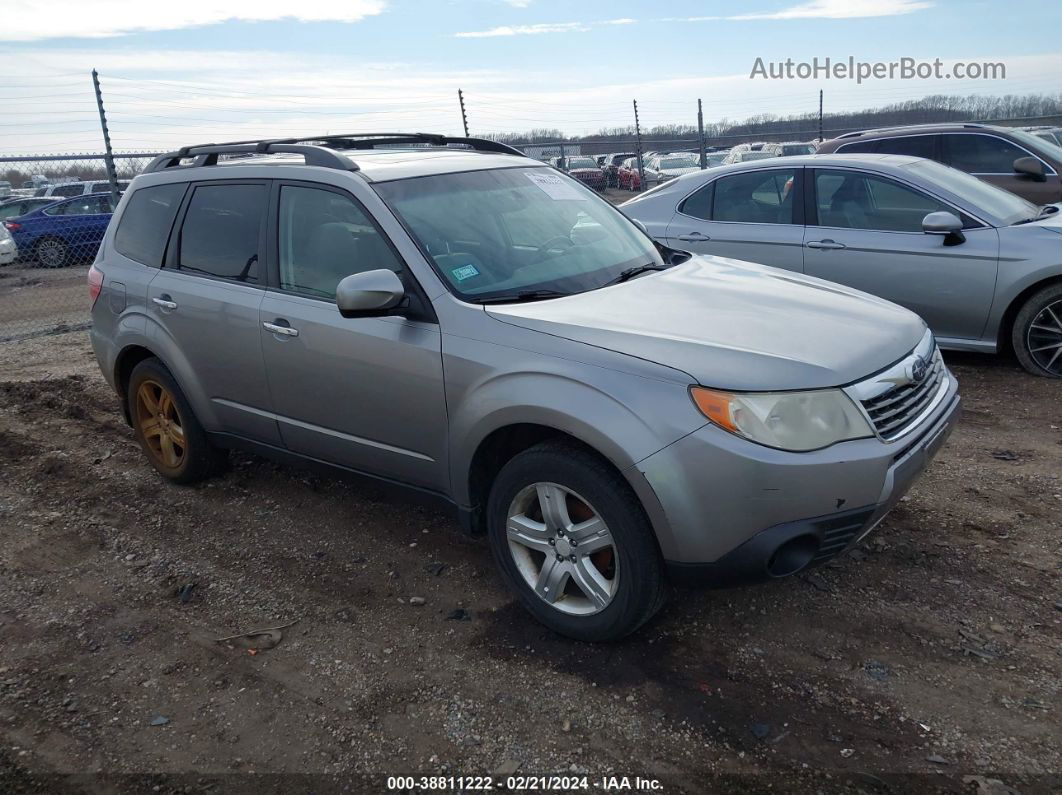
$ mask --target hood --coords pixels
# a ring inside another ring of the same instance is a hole
[[[864,378],[897,361],[912,350],[925,334],[925,324],[918,316],[890,302],[828,282],[777,269],[718,257],[696,256],[685,263],[614,286],[557,299],[533,303],[488,306],[487,313],[501,321],[651,361],[685,372],[699,385],[739,391],[766,391],[822,388],[847,384]]]
[[[700,171],[699,166],[686,166],[688,167],[668,168],[659,169],[659,173],[670,176],[677,176]]]

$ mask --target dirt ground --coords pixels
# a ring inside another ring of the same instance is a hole
[[[191,489],[167,485],[147,466],[97,369],[84,333],[75,333],[0,346],[0,790],[173,791],[386,791],[389,774],[586,774],[590,792],[609,774],[658,778],[664,791],[1058,792],[1062,790],[1060,520],[1062,513],[1062,383],[1028,376],[1005,358],[949,355],[966,403],[961,424],[931,468],[873,538],[843,558],[800,578],[731,591],[675,592],[658,618],[623,644],[590,646],[564,640],[532,622],[501,587],[484,542],[463,537],[450,515],[242,454],[223,478]],[[277,646],[214,639],[291,622]]]
[[[24,262],[0,268],[0,343],[58,329],[62,330],[86,325],[89,320],[89,305],[86,281],[88,265],[82,264],[56,269],[46,269]]]

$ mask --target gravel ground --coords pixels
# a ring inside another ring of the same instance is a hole
[[[388,774],[586,774],[590,791],[608,774],[656,778],[665,791],[851,791],[1056,792],[1062,789],[1058,675],[1062,658],[1062,590],[1059,576],[1062,503],[1062,383],[1028,377],[1008,359],[949,355],[966,400],[962,422],[931,468],[873,538],[828,567],[771,585],[726,591],[674,592],[660,617],[623,644],[589,646],[559,638],[532,622],[500,586],[484,542],[461,536],[451,516],[355,485],[240,455],[223,478],[190,489],[165,484],[145,463],[81,333],[0,344],[0,792],[63,788],[93,791],[385,790]],[[214,639],[286,624],[279,639]]]

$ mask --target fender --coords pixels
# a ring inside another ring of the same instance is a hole
[[[191,364],[174,338],[148,314],[130,312],[119,321],[115,344],[116,353],[108,368],[114,385],[117,389],[116,369],[122,354],[129,348],[135,346],[145,348],[162,361],[169,370],[192,407],[196,417],[206,430],[219,430],[220,426],[207,395],[200,389]]]
[[[1015,301],[1027,291],[1034,292],[1029,288],[1038,288],[1062,278],[1062,264],[1052,264],[1039,267],[1024,273],[1021,277],[1007,283],[1005,289],[997,293],[990,315],[984,337],[994,342],[998,341],[1002,332],[1004,322],[1011,320],[1020,309],[1020,305],[1015,306]],[[1005,264],[1001,261],[1001,267]]]
[[[630,391],[629,395],[587,383],[587,365],[578,366],[579,376],[562,371],[577,364],[555,359],[561,372],[519,371],[495,375],[467,389],[454,410],[451,402],[450,433],[451,442],[450,477],[453,500],[460,506],[471,506],[469,478],[472,460],[481,443],[494,431],[507,426],[527,423],[553,428],[574,437],[602,455],[621,472],[641,500],[662,543],[670,533],[664,513],[650,485],[633,465],[707,423],[694,409],[684,386],[650,379],[616,378],[617,390]]]

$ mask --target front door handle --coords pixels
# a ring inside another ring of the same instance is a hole
[[[162,297],[155,297],[151,300],[157,305],[168,310],[175,310],[178,308],[178,304],[170,299],[170,296],[164,294]]]
[[[686,242],[702,242],[711,241],[710,237],[698,231],[695,231],[690,233],[679,235],[678,240]]]
[[[807,248],[818,249],[824,249],[829,250],[846,248],[846,245],[842,243],[838,243],[831,239],[826,239],[819,241],[810,241],[805,244]]]
[[[291,337],[296,337],[300,334],[297,329],[293,328],[289,325],[281,325],[275,322],[263,322],[263,327],[267,330],[274,334]]]

